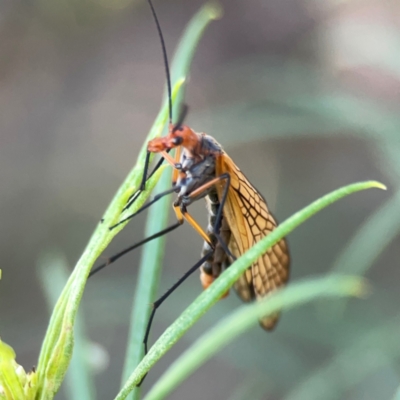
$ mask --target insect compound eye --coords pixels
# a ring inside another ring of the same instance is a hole
[[[182,144],[183,140],[183,138],[179,136],[175,136],[172,140],[172,143],[177,146]]]

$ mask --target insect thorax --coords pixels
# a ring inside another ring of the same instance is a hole
[[[208,182],[216,176],[216,157],[222,153],[222,148],[212,137],[204,134],[197,134],[199,138],[198,145],[195,150],[191,151],[186,148],[183,148],[180,161],[182,174],[178,177],[177,184],[181,187],[178,195],[178,199],[180,203],[186,206],[190,204],[194,201],[207,196],[211,191],[215,191],[214,187],[207,188],[197,196],[193,197],[188,197],[192,192]]]
[[[201,145],[201,152],[204,154],[209,154],[211,153],[217,155],[217,154],[221,154],[223,151],[222,146],[211,136],[201,133],[199,134],[199,137]]]

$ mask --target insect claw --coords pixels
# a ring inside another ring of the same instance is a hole
[[[136,387],[140,387],[147,375],[147,372],[142,378],[138,384],[137,383]]]
[[[113,230],[114,229],[124,222],[126,221],[124,220],[121,221],[110,227],[109,226],[109,231]]]

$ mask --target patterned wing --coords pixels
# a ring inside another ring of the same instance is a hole
[[[250,266],[235,283],[233,287],[241,299],[245,302],[249,302],[255,299],[254,289],[252,281],[253,280],[252,275],[252,269]],[[242,254],[240,254],[238,246],[235,239],[233,235],[232,235],[228,246],[234,256],[238,258]]]
[[[233,234],[233,238],[229,245],[232,252],[235,256],[239,256],[249,249],[262,238],[269,234],[277,225],[275,220],[269,211],[266,202],[260,193],[256,190],[225,152],[217,158],[216,169],[217,176],[226,173],[230,173],[231,183],[226,202],[224,206],[224,215]],[[282,239],[257,260],[241,277],[234,286],[240,297],[245,301],[263,298],[285,284],[289,277],[289,266],[290,260],[286,240]],[[260,323],[263,328],[268,330],[273,329],[279,318],[279,314],[260,319]],[[222,194],[222,184],[218,189],[219,198]]]

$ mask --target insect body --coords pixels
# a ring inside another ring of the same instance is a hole
[[[176,124],[172,124],[172,108],[171,85],[167,54],[161,28],[151,0],[148,0],[157,28],[161,42],[167,81],[167,89],[169,105],[169,133],[165,137],[153,139],[148,143],[146,160],[140,189],[132,195],[123,211],[129,209],[140,193],[145,188],[150,158],[150,153],[158,153],[162,156],[150,176],[160,167],[164,159],[173,167],[173,184],[171,189],[157,196],[134,214],[120,221],[110,229],[126,221],[150,206],[164,195],[176,192],[177,198],[173,205],[178,222],[111,257],[108,262],[93,269],[89,277],[130,251],[177,228],[186,220],[201,236],[204,241],[201,259],[188,271],[162,296],[154,302],[143,342],[147,354],[147,343],[151,326],[156,310],[171,293],[190,275],[199,268],[202,285],[206,288],[236,259],[273,230],[278,225],[270,212],[264,199],[213,137],[202,133],[197,133],[183,123],[184,111]],[[281,239],[247,269],[233,286],[242,300],[247,301],[262,299],[286,283],[289,276],[289,254],[285,239]],[[209,213],[208,227],[204,231],[187,210],[189,205],[200,198],[205,198]],[[260,324],[265,329],[272,329],[276,324],[279,314],[260,319]],[[169,154],[170,149],[175,149],[175,158]]]
[[[205,240],[202,255],[204,256],[211,251],[210,256],[201,267],[201,280],[204,288],[208,287],[235,258],[241,255],[275,228],[277,224],[270,212],[264,199],[215,140],[209,135],[196,133],[186,125],[177,129],[172,126],[169,133],[166,137],[151,140],[148,145],[148,151],[159,152],[175,169],[174,176],[175,186],[179,192],[174,207],[178,220],[186,219],[200,234]],[[286,242],[283,238],[261,257],[243,274],[234,287],[243,301],[263,298],[287,282],[289,275],[289,256]],[[209,223],[206,233],[187,213],[186,207],[196,200],[206,197],[209,214]],[[275,316],[264,318],[259,322],[266,329],[273,329],[279,316]],[[173,148],[179,148],[175,160],[165,151]]]

